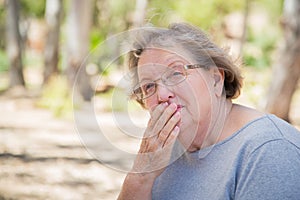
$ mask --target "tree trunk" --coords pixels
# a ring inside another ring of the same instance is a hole
[[[19,27],[19,0],[6,0],[7,13],[6,20],[6,34],[7,48],[6,46],[8,56],[10,63],[10,87],[19,86],[19,85],[24,86],[25,84],[23,73],[22,56],[21,39]]]
[[[47,38],[44,53],[44,82],[47,82],[52,74],[57,73],[58,71],[59,48],[59,46],[60,23],[62,12],[62,0],[47,0],[46,5],[46,16],[45,16],[47,24],[48,31],[47,34]]]
[[[136,4],[135,11],[133,17],[133,27],[137,28],[138,27],[142,26],[145,22],[146,11],[148,2],[148,0],[136,0]]]
[[[243,54],[243,50],[244,44],[246,40],[247,36],[247,30],[248,20],[250,8],[250,0],[246,0],[245,3],[244,13],[243,20],[243,28],[242,35],[240,39],[240,42],[238,51],[238,55],[240,58]]]
[[[74,87],[74,92],[78,92],[82,96],[84,100],[89,101],[93,95],[93,91],[90,85],[90,81],[89,77],[86,72],[86,58],[88,54],[89,48],[89,36],[91,23],[92,9],[91,10],[92,0],[70,0],[70,9],[68,13],[67,26],[67,52],[68,50],[67,61],[68,67],[67,71],[67,75],[69,80]]]
[[[289,114],[292,97],[297,87],[297,83],[300,75],[300,0],[285,0],[284,5],[282,25],[284,33],[284,40],[279,48],[279,55],[273,66],[273,78],[270,89],[269,96],[266,107],[267,111],[276,115],[284,120],[289,121]]]

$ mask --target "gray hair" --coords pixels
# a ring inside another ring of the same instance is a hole
[[[203,31],[196,27],[185,23],[175,23],[169,25],[168,29],[146,28],[138,32],[134,39],[131,50],[129,53],[128,65],[131,70],[138,66],[139,57],[146,48],[173,48],[179,46],[193,58],[197,63],[210,68],[212,65],[224,70],[225,75],[224,86],[226,97],[232,99],[239,96],[242,85],[242,79],[240,71],[236,64],[233,61],[228,54],[229,53],[212,42]],[[142,105],[143,105],[143,102],[138,102]]]

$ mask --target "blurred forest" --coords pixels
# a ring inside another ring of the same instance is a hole
[[[85,152],[77,136],[72,129],[73,110],[81,107],[86,102],[97,102],[96,115],[103,116],[115,109],[119,112],[126,111],[122,101],[116,102],[113,109],[111,99],[118,86],[124,65],[122,57],[116,61],[111,59],[118,57],[122,51],[116,41],[107,39],[123,32],[149,24],[159,27],[166,27],[173,22],[188,22],[200,27],[207,32],[216,43],[223,47],[229,47],[231,55],[241,63],[241,69],[245,78],[242,95],[235,101],[265,111],[273,113],[297,126],[300,126],[300,93],[299,88],[300,66],[300,2],[296,0],[180,0],[75,0],[0,0],[0,155],[0,199],[100,199],[114,199],[118,193],[124,174],[106,168]],[[81,100],[74,102],[74,97]],[[99,85],[99,76],[102,81]]]
[[[297,1],[291,0],[284,1],[258,0],[246,0],[242,1],[230,0],[225,2],[220,0],[208,1],[174,1],[142,0],[130,1],[114,0],[110,1],[102,0],[90,0],[86,1],[76,0],[41,0],[33,4],[31,0],[14,0],[8,1],[0,0],[0,27],[1,31],[0,48],[0,69],[1,77],[0,88],[2,95],[23,87],[25,93],[35,90],[40,98],[37,105],[53,109],[60,113],[64,113],[63,109],[70,110],[70,90],[76,78],[78,85],[76,90],[83,100],[90,101],[96,93],[105,92],[114,87],[113,82],[98,86],[92,83],[93,77],[103,75],[110,77],[110,70],[106,70],[109,54],[118,55],[120,51],[118,45],[111,42],[106,50],[91,52],[109,37],[130,29],[142,26],[149,23],[159,27],[166,27],[170,22],[185,21],[200,27],[210,34],[219,45],[229,47],[233,57],[238,58],[243,64],[245,71],[249,70],[257,74],[270,73],[272,67],[279,61],[274,58],[280,58],[282,54],[288,53],[294,56],[284,59],[290,61],[284,62],[280,59],[279,68],[285,68],[292,73],[283,79],[290,79],[289,83],[283,81],[279,83],[277,78],[282,71],[276,73],[276,81],[272,82],[274,75],[264,85],[264,94],[255,97],[245,89],[245,94],[257,102],[249,102],[254,106],[276,114],[286,120],[290,120],[290,108],[297,85],[299,74],[299,67],[296,61],[296,56],[291,51],[296,52],[298,47],[292,48],[288,43],[295,44],[299,35],[299,20],[294,20],[299,14],[295,5]],[[92,52],[94,59],[85,59]],[[270,90],[279,92],[269,92],[274,95],[267,95]],[[292,50],[284,49],[284,45]],[[87,69],[80,71],[80,67]],[[279,89],[285,85],[285,89]],[[293,66],[290,70],[288,65]],[[288,8],[293,7],[294,11]]]

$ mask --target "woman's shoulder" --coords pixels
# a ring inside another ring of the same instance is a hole
[[[235,127],[235,132],[233,135],[234,140],[240,142],[243,146],[252,147],[249,149],[252,149],[272,141],[279,140],[284,140],[295,145],[300,148],[300,132],[295,127],[281,119],[272,114],[264,113],[257,111],[253,109],[242,106],[237,106],[235,111],[236,115],[232,120],[236,122]]]
[[[295,145],[299,148],[300,148],[300,131],[294,127],[294,126],[287,122],[276,116],[271,114],[267,114],[266,117],[266,119],[270,121],[272,126],[276,129],[279,135],[280,138],[281,136],[281,139],[285,140]]]
[[[234,110],[233,110],[230,122],[226,128],[225,137],[221,138],[221,139],[216,145],[212,146],[205,151],[209,151],[213,148],[215,153],[219,153],[231,151],[231,155],[236,155],[236,157],[244,158],[248,156],[254,152],[262,147],[267,146],[277,143],[285,145],[289,148],[296,148],[300,149],[300,132],[294,127],[290,124],[272,114],[264,113],[257,111],[253,109],[238,105],[234,105]]]
[[[294,126],[287,122],[272,114],[262,112],[252,108],[247,107],[242,105],[235,104],[233,105],[234,109],[232,116],[232,121],[234,125],[233,125],[236,130],[244,129],[247,127],[255,127],[267,129],[268,128],[276,130],[275,132],[283,133],[288,132],[300,132]]]

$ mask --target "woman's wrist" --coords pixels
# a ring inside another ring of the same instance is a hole
[[[150,173],[128,173],[126,177],[124,182],[126,182],[131,185],[135,186],[135,185],[139,187],[142,186],[152,186],[154,183],[156,176],[154,174]]]
[[[151,196],[152,191],[152,187],[154,183],[155,179],[155,177],[151,174],[140,174],[142,173],[137,174],[133,173],[129,173],[125,178],[121,192],[118,198],[118,200],[132,199],[141,199],[145,200],[149,199],[150,200],[152,199],[152,194]]]

